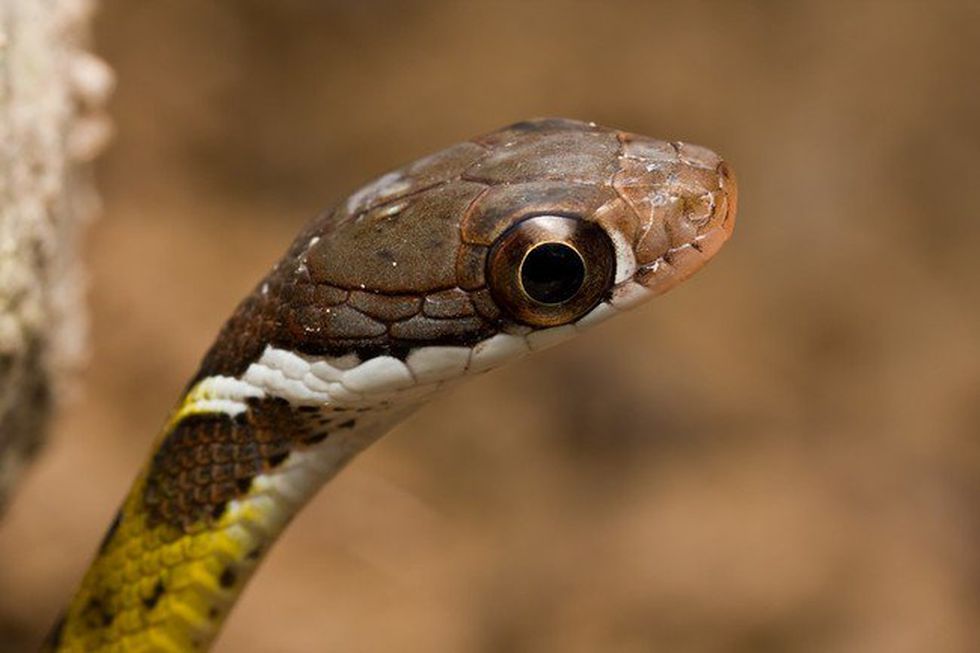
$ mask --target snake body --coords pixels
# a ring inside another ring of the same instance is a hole
[[[519,123],[451,147],[376,179],[312,221],[228,320],[170,416],[74,596],[46,643],[45,650],[79,652],[206,651],[249,577],[282,530],[310,496],[359,452],[442,388],[562,340],[684,280],[717,252],[734,228],[736,185],[727,165],[713,152],[690,144],[666,142],[571,120],[545,119]]]

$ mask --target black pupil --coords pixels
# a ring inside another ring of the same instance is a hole
[[[583,284],[585,277],[585,265],[579,253],[568,245],[557,243],[546,243],[536,247],[527,254],[521,268],[521,281],[525,291],[532,299],[545,304],[557,304],[573,298]]]

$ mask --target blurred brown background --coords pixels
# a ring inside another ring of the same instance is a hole
[[[741,181],[741,213],[735,239],[711,266],[682,288],[564,346],[483,378],[440,399],[363,456],[303,512],[251,585],[217,646],[223,652],[395,651],[642,652],[786,651],[901,652],[980,650],[980,218],[980,9],[976,3],[577,2],[437,3],[242,0],[222,3],[105,1],[96,27],[98,47],[120,76],[113,109],[119,136],[98,169],[106,210],[89,238],[94,353],[77,402],[62,414],[52,443],[24,483],[0,530],[0,650],[24,650],[37,641],[74,586],[169,408],[226,315],[279,254],[305,219],[372,176],[465,137],[532,115],[563,115],[710,146],[731,160]]]

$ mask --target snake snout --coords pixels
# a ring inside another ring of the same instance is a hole
[[[670,143],[671,151],[665,156],[661,148],[655,158],[638,157],[632,162],[625,162],[618,187],[621,197],[627,201],[639,217],[640,225],[634,251],[637,267],[634,280],[654,294],[661,294],[693,274],[717,253],[733,232],[737,205],[737,184],[732,168],[715,153],[702,147],[681,143]]]

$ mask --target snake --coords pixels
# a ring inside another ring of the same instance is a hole
[[[462,142],[378,177],[308,222],[275,265],[229,317],[172,410],[74,594],[41,650],[77,653],[178,653],[208,650],[257,565],[302,506],[355,455],[444,389],[567,339],[678,285],[712,258],[733,233],[738,189],[730,166],[708,148],[560,118],[526,120]]]

